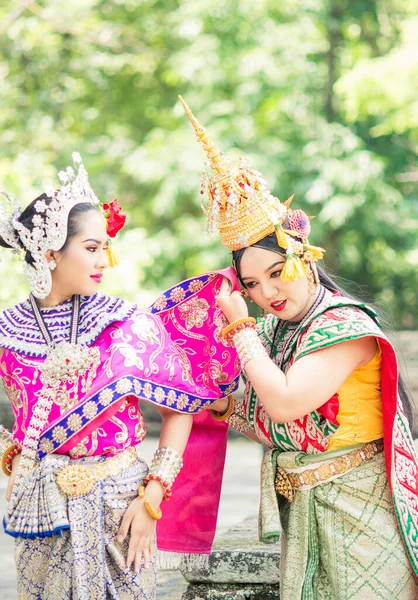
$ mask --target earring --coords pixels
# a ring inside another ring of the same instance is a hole
[[[251,303],[255,302],[249,297],[249,293],[247,288],[242,288],[241,290],[241,294],[244,299],[249,300],[250,304]]]
[[[48,262],[48,267],[52,272],[57,266],[57,265],[55,261],[53,260]]]
[[[310,295],[310,296],[314,296],[316,293],[318,289],[319,282],[318,281],[316,268],[311,262],[308,266],[307,274],[308,286],[308,291]]]

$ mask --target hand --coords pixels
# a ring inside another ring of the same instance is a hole
[[[230,323],[238,319],[244,318],[248,317],[248,309],[245,301],[239,291],[231,291],[231,284],[229,280],[224,277],[221,286],[217,299],[217,303],[219,307],[223,312]]]
[[[117,540],[120,544],[125,539],[130,528],[130,540],[127,558],[127,567],[130,568],[133,562],[135,572],[139,573],[143,556],[145,569],[150,569],[150,561],[155,554],[154,541],[156,525],[157,521],[150,516],[144,505],[144,499],[138,497],[132,501],[125,513],[120,527],[118,533]],[[154,503],[149,499],[153,507],[157,509],[160,504]]]
[[[6,500],[8,501],[10,500],[15,481],[17,471],[20,460],[21,455],[19,454],[18,454],[12,458],[12,471],[8,479],[8,482],[6,492]]]
[[[226,412],[226,411],[228,407],[228,397],[220,399],[219,399],[212,403],[210,407],[210,410],[212,410],[216,411],[221,414]]]

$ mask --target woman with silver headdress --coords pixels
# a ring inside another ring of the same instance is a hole
[[[96,292],[106,266],[115,262],[108,241],[122,228],[126,220],[116,201],[102,206],[90,186],[80,155],[73,154],[74,167],[60,174],[62,188],[48,191],[22,211],[7,198],[9,210],[2,204],[0,219],[0,245],[21,254],[31,290],[29,299],[0,314],[0,374],[16,418],[12,433],[0,426],[0,447],[3,471],[9,478],[4,531],[14,537],[19,599],[52,599],[155,598],[155,565],[153,541],[158,520],[158,545],[162,562],[174,553],[207,553],[214,531],[221,470],[212,466],[223,459],[225,428],[207,427],[204,409],[236,387],[235,353],[219,343],[219,309],[208,301],[220,287],[222,275],[208,274],[186,282],[167,292],[147,311],[140,311],[132,304]],[[145,437],[146,429],[138,399],[150,400],[163,416],[160,443],[150,468],[137,456],[136,447]],[[161,522],[160,501],[170,499],[174,480],[183,500],[174,495]],[[202,323],[202,306],[211,326]],[[199,461],[199,473],[193,468],[195,459]],[[200,358],[192,364],[188,355]],[[179,524],[172,516],[180,514]]]
[[[202,179],[202,207],[207,216],[209,228],[218,233],[224,245],[232,252],[234,265],[245,295],[267,313],[264,319],[251,318],[241,293],[224,281],[217,300],[227,319],[222,335],[226,344],[237,349],[246,386],[243,401],[221,400],[214,405],[213,415],[266,446],[261,473],[260,536],[265,543],[281,539],[280,574],[280,599],[285,600],[412,600],[418,597],[418,459],[410,429],[410,403],[399,378],[395,351],[382,331],[374,309],[346,295],[316,264],[325,251],[309,244],[310,219],[302,210],[290,208],[292,197],[283,203],[272,195],[263,176],[241,160],[236,166],[227,160],[181,98],[184,107],[207,154],[209,166]]]

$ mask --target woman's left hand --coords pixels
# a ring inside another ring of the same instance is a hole
[[[130,540],[126,566],[130,568],[133,562],[135,572],[139,573],[143,557],[145,569],[149,569],[151,559],[155,554],[154,541],[156,525],[157,521],[150,516],[144,505],[144,499],[138,497],[132,501],[125,513],[120,527],[118,533],[117,540],[120,544],[127,537],[130,528]],[[155,505],[156,510],[158,505]]]
[[[6,492],[6,500],[9,501],[11,497],[19,464],[21,455],[20,453],[16,455],[15,455],[12,460],[12,470],[10,475],[8,481]]]
[[[238,319],[244,318],[248,318],[248,309],[244,299],[239,291],[232,291],[230,281],[224,276],[217,299],[217,303],[219,307],[224,313],[230,323]]]

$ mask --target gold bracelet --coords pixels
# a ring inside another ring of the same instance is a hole
[[[12,462],[13,457],[17,455],[20,451],[15,444],[12,444],[3,452],[1,460],[1,466],[2,470],[5,475],[10,476],[11,472],[11,468]]]
[[[225,338],[229,332],[239,325],[248,324],[256,324],[256,319],[253,317],[244,317],[246,318],[241,318],[234,321],[228,325],[222,330],[221,335],[221,336]]]
[[[155,510],[148,499],[144,499],[144,505],[147,511],[151,517],[155,520],[159,520],[162,516],[162,512],[160,506],[156,512]]]
[[[217,421],[225,421],[234,413],[235,407],[235,399],[234,397],[231,393],[228,397],[228,404],[227,408],[225,412],[221,414],[214,410],[210,410],[210,412],[213,418]]]

